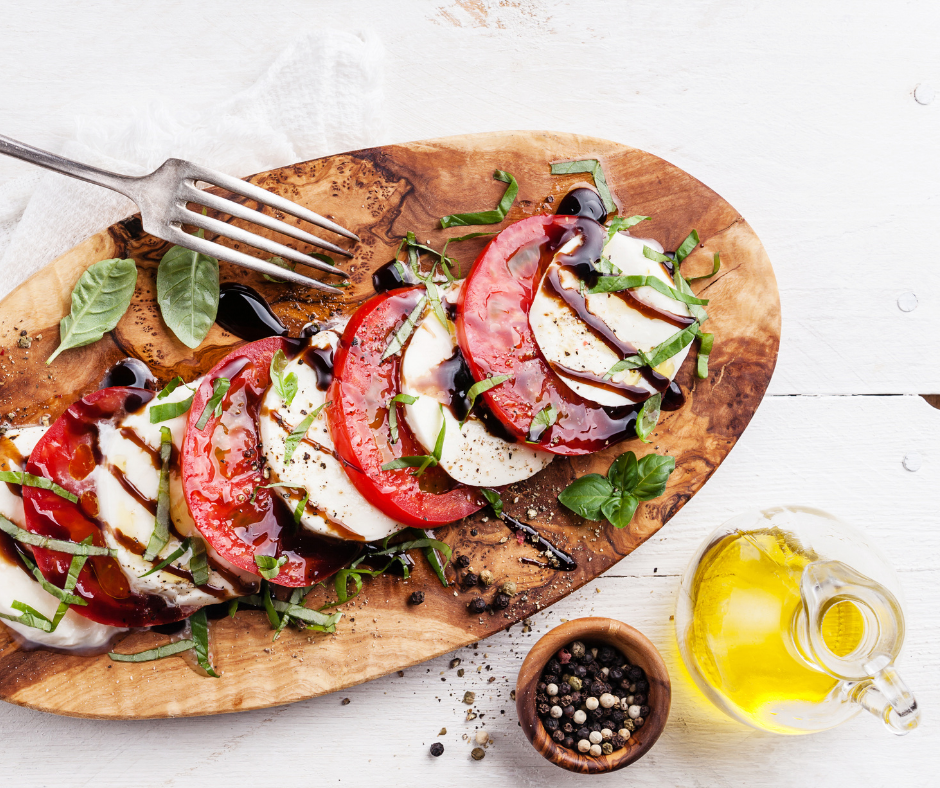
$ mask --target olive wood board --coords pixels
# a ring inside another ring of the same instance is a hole
[[[275,706],[337,691],[416,664],[498,632],[549,606],[605,571],[658,531],[705,483],[741,436],[766,391],[776,361],[780,334],[779,296],[771,264],[756,234],[732,206],[695,178],[654,155],[611,141],[564,133],[525,131],[476,134],[365,149],[300,163],[253,176],[249,180],[338,221],[361,237],[351,260],[341,262],[352,282],[341,297],[268,281],[249,271],[223,263],[220,280],[246,282],[261,292],[294,335],[307,322],[346,316],[372,295],[371,272],[391,259],[401,238],[410,230],[439,250],[446,237],[499,229],[531,214],[550,211],[573,186],[594,184],[589,175],[551,176],[549,162],[593,158],[600,160],[621,215],[651,215],[633,234],[654,238],[672,251],[694,227],[703,241],[682,266],[687,277],[711,271],[713,252],[720,252],[723,267],[717,276],[694,283],[693,290],[711,300],[706,329],[716,335],[707,380],[694,378],[695,351],[690,353],[677,378],[688,398],[680,410],[664,414],[648,446],[634,439],[590,456],[556,460],[541,474],[504,492],[507,512],[529,522],[578,560],[576,571],[564,573],[520,562],[520,557],[539,558],[535,546],[521,543],[488,509],[435,532],[459,554],[469,555],[474,571],[491,570],[497,581],[491,589],[467,591],[443,587],[419,554],[410,580],[389,576],[367,581],[360,596],[342,608],[347,612],[333,635],[286,629],[275,643],[264,612],[247,610],[211,623],[211,642],[220,679],[202,678],[178,657],[147,663],[114,663],[104,654],[89,656],[24,649],[0,626],[0,698],[29,708],[78,717],[128,719],[204,715]],[[0,416],[15,425],[37,424],[44,413],[56,419],[74,400],[95,389],[108,366],[127,355],[142,359],[164,383],[179,373],[186,381],[206,372],[240,340],[215,325],[197,351],[186,348],[162,324],[155,300],[155,269],[168,244],[144,232],[136,215],[93,236],[42,269],[0,303]],[[677,465],[663,497],[640,505],[628,529],[586,522],[561,507],[555,497],[572,479],[590,472],[605,473],[612,460],[626,449],[674,455]],[[68,312],[72,288],[86,267],[112,256],[135,258],[140,272],[132,305],[115,330],[93,345],[63,353],[50,367],[43,363],[58,345],[58,322]],[[514,173],[520,193],[502,225],[439,229],[439,216],[494,207],[506,186],[491,177],[497,168]],[[508,609],[470,616],[466,603],[479,593],[489,601],[504,580],[514,580],[519,590]],[[144,630],[127,635],[119,650],[140,651],[166,641],[166,636]],[[488,239],[482,238],[452,244],[448,250],[467,270]],[[308,596],[309,607],[335,599],[332,583]],[[407,604],[414,590],[426,592],[423,605]],[[35,340],[27,350],[17,345],[22,331]]]

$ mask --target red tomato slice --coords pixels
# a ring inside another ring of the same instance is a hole
[[[536,215],[512,224],[489,242],[475,262],[466,281],[458,307],[456,324],[458,343],[475,379],[479,381],[497,375],[510,375],[512,379],[485,392],[483,396],[494,414],[518,439],[527,439],[534,416],[551,403],[557,413],[557,421],[538,437],[539,448],[557,454],[571,456],[588,454],[635,434],[636,407],[605,408],[581,397],[567,386],[551,369],[540,352],[529,323],[528,314],[543,273],[553,254],[574,232],[580,222],[589,221],[577,216]]]
[[[98,422],[118,419],[145,406],[154,396],[153,392],[135,388],[115,387],[95,391],[74,404],[53,424],[31,452],[25,471],[51,479],[80,498],[76,504],[50,491],[25,485],[22,489],[27,529],[33,532],[54,538],[79,542],[91,535],[95,545],[106,546],[101,530],[95,486],[90,474],[99,462],[97,440]],[[86,560],[73,593],[89,601],[87,606],[72,606],[74,611],[96,622],[121,627],[150,626],[178,621],[188,617],[199,608],[170,606],[162,596],[131,593],[126,577],[115,559],[105,556],[94,556]],[[45,578],[60,588],[64,586],[72,559],[71,555],[36,547],[34,553],[37,565]]]
[[[182,478],[184,493],[196,526],[222,557],[246,571],[260,575],[255,556],[287,557],[273,582],[279,585],[296,587],[312,585],[330,576],[355,558],[361,549],[360,545],[321,538],[294,523],[293,515],[272,489],[261,489],[267,482],[263,476],[262,450],[258,424],[258,415],[265,392],[270,383],[270,365],[273,355],[280,349],[290,356],[296,349],[288,339],[271,337],[241,346],[220,361],[206,376],[195,395],[189,414],[182,452]],[[223,398],[221,416],[212,415],[201,431],[196,426],[212,394],[213,382],[219,378],[230,379],[230,388]]]
[[[393,519],[413,527],[432,528],[463,518],[482,508],[474,489],[454,483],[441,468],[431,468],[418,478],[411,474],[414,469],[382,470],[381,465],[400,457],[427,454],[408,430],[403,418],[398,419],[399,441],[392,445],[388,421],[388,402],[400,392],[399,355],[380,362],[392,334],[412,311],[424,292],[423,288],[404,288],[377,295],[359,307],[346,328],[334,358],[334,379],[328,393],[328,417],[335,448],[345,461],[348,476],[366,499]]]

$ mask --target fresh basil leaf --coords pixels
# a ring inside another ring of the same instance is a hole
[[[0,612],[0,618],[49,633],[53,632],[55,627],[51,621],[38,611],[26,604],[16,600],[14,600],[9,607],[20,612],[20,616],[14,616]]]
[[[289,464],[293,454],[306,435],[313,422],[328,403],[323,403],[315,409],[300,422],[297,426],[285,439],[284,464]]]
[[[211,663],[209,652],[209,628],[205,609],[200,609],[190,617],[189,621],[196,658],[199,665],[209,677],[219,677]]]
[[[37,476],[23,471],[2,471],[0,474],[0,482],[15,484],[48,490],[74,503],[78,503],[78,497],[59,485],[44,477]]]
[[[417,322],[423,313],[427,302],[427,296],[422,296],[410,314],[395,332],[379,361],[384,361],[391,356],[395,355],[401,351],[414,330]]]
[[[176,376],[166,384],[166,385],[155,397],[159,400],[164,399],[176,390],[181,385],[185,385],[181,376]]]
[[[283,371],[287,364],[287,360],[283,350],[278,349],[272,358],[270,366],[270,376],[276,391],[288,408],[291,404],[298,391],[298,381],[297,376],[293,371],[284,377]]]
[[[261,575],[267,580],[273,580],[278,576],[280,569],[287,561],[287,556],[283,556],[276,558],[272,556],[260,555],[256,555],[254,559]]]
[[[675,253],[677,266],[694,250],[695,246],[699,243],[700,239],[697,232],[694,228],[680,245]]]
[[[610,259],[602,255],[599,260],[595,263],[595,268],[598,273],[607,276],[616,276],[622,273],[620,269],[612,263]],[[584,282],[582,279],[580,283],[583,297],[583,290]]]
[[[636,455],[631,450],[617,457],[608,469],[607,479],[612,486],[622,493],[632,491],[636,484],[638,477],[638,463]]]
[[[284,269],[292,272],[296,270],[296,263],[285,260],[277,255],[268,259],[268,262]],[[263,278],[268,281],[281,284],[286,283],[285,280],[278,279],[268,275],[269,274],[262,274]]]
[[[115,258],[95,263],[82,274],[72,292],[70,313],[60,321],[60,344],[45,363],[50,364],[64,350],[84,346],[100,340],[104,334],[114,329],[128,308],[134,293],[137,279],[137,268],[133,260]]]
[[[0,529],[19,542],[33,546],[73,555],[94,556],[105,556],[116,557],[116,551],[103,547],[99,547],[94,545],[50,538],[21,529],[0,514]]]
[[[169,540],[170,506],[169,479],[169,465],[173,444],[170,430],[166,426],[160,428],[161,434],[161,446],[160,450],[161,466],[158,484],[157,497],[157,507],[154,528],[143,556],[144,561],[152,562],[165,547]]]
[[[648,437],[658,422],[661,412],[662,395],[658,393],[652,396],[644,402],[637,417],[636,426],[636,433],[642,442],[646,443],[650,443]]]
[[[558,413],[554,405],[550,403],[536,414],[531,421],[529,429],[529,442],[537,442],[544,432],[557,421]]]
[[[714,341],[714,334],[698,331],[697,335],[700,341],[696,372],[698,378],[703,379],[708,378],[708,364]]]
[[[192,404],[195,394],[195,392],[186,399],[167,403],[155,404],[149,410],[149,418],[151,424],[157,424],[180,416],[188,412]]]
[[[123,654],[115,652],[109,652],[108,655],[113,661],[124,662],[131,662],[135,663],[153,661],[176,655],[194,648],[195,642],[189,638],[168,644],[152,649],[134,654]]]
[[[669,477],[675,468],[675,459],[670,456],[662,456],[654,454],[649,454],[640,459],[638,465],[638,481],[632,492],[639,500],[646,501],[658,497],[663,494]]]
[[[676,355],[693,341],[697,334],[699,327],[698,323],[694,323],[668,338],[662,343],[646,353],[647,365],[654,368]]]
[[[490,505],[496,518],[501,518],[502,516],[504,505],[500,495],[497,491],[486,488],[481,488],[481,493]]]
[[[494,179],[508,184],[506,189],[495,210],[448,215],[440,219],[441,229],[455,226],[495,224],[503,221],[518,193],[518,183],[512,174],[497,169],[493,175]]]
[[[304,488],[304,494],[294,509],[294,524],[299,526],[303,514],[310,497],[310,493]]]
[[[433,464],[434,457],[430,455],[419,455],[415,456],[405,456],[386,463],[381,466],[381,470],[396,470],[413,467],[427,467],[430,460]]]
[[[185,538],[180,544],[171,554],[152,567],[150,570],[139,576],[141,578],[146,577],[164,568],[180,558],[190,549],[191,538]]]
[[[25,552],[21,552],[20,556],[30,572],[45,591],[66,605],[72,605],[87,606],[87,601],[81,597],[72,594],[67,590],[59,588],[45,579],[41,572]]]
[[[629,289],[633,289],[646,286],[674,300],[687,304],[704,305],[709,303],[707,299],[700,299],[692,295],[680,292],[665,283],[655,275],[633,275],[629,276],[602,276],[598,278],[596,284],[588,290],[588,294],[618,292]]]
[[[559,494],[558,499],[560,503],[580,516],[593,521],[599,521],[602,517],[602,507],[604,503],[613,493],[614,489],[608,479],[596,473],[592,473],[575,480]]]
[[[708,274],[695,277],[690,277],[685,281],[691,282],[710,278],[716,275],[719,271],[721,266],[719,253],[715,251],[713,258],[713,270]]]
[[[612,213],[616,211],[617,207],[613,200],[602,166],[597,159],[585,159],[574,161],[556,162],[551,164],[551,174],[556,175],[560,174],[591,173],[593,177],[597,191],[603,202],[607,213]]]
[[[189,564],[189,570],[191,574],[194,585],[201,586],[206,585],[209,581],[210,576],[206,546],[204,541],[200,537],[190,537],[190,542],[191,556]]]
[[[479,395],[499,385],[512,379],[512,376],[503,374],[491,377],[473,384],[468,391],[467,398],[468,396],[469,406],[467,412],[467,416],[460,425],[461,429],[472,411],[476,400]]]
[[[651,220],[651,217],[634,215],[630,217],[615,217],[607,227],[607,237],[604,245],[609,242],[618,231],[626,230],[638,224],[643,221]]]
[[[442,542],[432,539],[430,530],[416,529],[410,530],[422,535],[429,540],[429,544],[422,548],[422,552],[444,588],[449,587],[449,583],[445,574],[445,568],[451,557],[451,551],[449,546]],[[442,559],[442,552],[447,557]]]
[[[605,518],[614,526],[619,529],[627,527],[632,519],[640,501],[633,495],[626,494],[609,498],[602,506],[602,512]]]
[[[392,398],[389,402],[388,409],[388,417],[391,436],[391,443],[394,444],[398,442],[398,424],[396,403],[413,404],[417,401],[418,397],[400,393]]]
[[[219,302],[219,264],[217,259],[179,246],[172,246],[160,260],[157,272],[157,298],[163,320],[180,341],[190,348],[197,348],[205,338],[216,318]]]
[[[221,415],[222,405],[223,398],[230,388],[230,380],[223,377],[217,378],[212,382],[212,393],[204,408],[200,417],[196,424],[196,429],[203,430],[212,415],[218,416]]]
[[[603,377],[605,379],[610,379],[617,373],[626,370],[636,369],[648,365],[643,353],[623,359],[616,363],[607,371]]]
[[[237,612],[239,605],[240,600],[237,598],[229,600],[227,607],[227,613],[230,618],[234,618]]]

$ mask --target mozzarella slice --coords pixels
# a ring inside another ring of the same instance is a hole
[[[22,639],[32,644],[65,650],[95,650],[107,645],[115,636],[127,630],[96,623],[76,613],[77,607],[70,607],[54,631],[50,633],[5,619],[0,620]],[[0,545],[0,613],[18,618],[22,612],[12,608],[12,602],[18,601],[33,608],[51,620],[60,602],[45,590],[33,576]],[[47,428],[29,427],[10,431],[0,439],[0,470],[23,470],[24,461]],[[0,483],[0,514],[21,528],[25,528],[22,498],[13,492],[7,484]],[[0,540],[11,546],[12,539],[0,533]]]
[[[401,362],[401,393],[417,398],[414,404],[404,404],[405,419],[411,431],[428,454],[433,453],[442,425],[446,427],[440,465],[455,481],[474,486],[501,486],[529,478],[547,466],[553,460],[553,454],[533,448],[523,443],[511,443],[490,433],[482,421],[471,415],[462,427],[450,408],[451,394],[442,365],[453,357],[457,347],[452,323],[443,324],[433,311],[429,310],[412,334]],[[448,300],[455,301],[460,291],[455,286],[445,295]]]
[[[142,577],[154,565],[142,558],[154,528],[154,508],[159,481],[159,453],[161,442],[161,426],[169,427],[177,457],[181,448],[187,414],[156,424],[150,424],[150,411],[154,406],[185,400],[201,382],[195,381],[188,386],[181,386],[162,400],[155,398],[137,413],[127,415],[120,423],[100,422],[98,439],[102,462],[92,472],[95,484],[103,536],[107,545],[117,551],[116,558],[134,593],[162,595],[172,606],[203,606],[248,593],[257,584],[257,578],[241,571],[223,559],[206,543],[210,569],[209,582],[201,588],[193,584],[188,567],[192,556],[190,549],[161,571]],[[170,465],[171,536],[155,562],[166,558],[180,546],[182,539],[188,536],[199,536],[185,503],[178,467]]]
[[[286,404],[274,386],[270,387],[265,396],[259,418],[262,447],[271,472],[270,483],[292,483],[297,487],[274,487],[275,492],[282,497],[293,512],[305,493],[310,496],[301,515],[301,525],[312,532],[331,537],[360,541],[372,541],[381,539],[401,529],[400,525],[370,504],[349,479],[342,462],[335,454],[326,411],[326,391],[319,388],[315,370],[305,362],[302,353],[287,364],[283,371],[284,378],[293,373],[297,377],[298,389],[290,405]],[[288,462],[284,460],[286,438],[310,413],[322,408]],[[309,347],[335,350],[340,337],[332,331],[322,331],[311,338]]]
[[[578,291],[581,282],[574,273],[554,262],[543,278],[530,310],[529,319],[536,341],[543,355],[567,385],[584,398],[606,407],[632,404],[635,400],[615,390],[567,375],[558,370],[560,366],[601,379],[614,364],[621,360],[621,356],[595,335],[576,313],[553,294],[545,282],[550,270],[558,270],[561,287]],[[680,328],[664,320],[648,316],[615,294],[599,293],[585,296],[588,311],[609,327],[619,340],[647,352],[678,332]],[[672,282],[661,264],[643,256],[643,245],[662,251],[662,247],[653,240],[634,238],[618,231],[605,247],[604,254],[625,275],[653,275],[672,287]],[[687,306],[648,287],[633,290],[635,297],[653,307],[687,319],[691,316]],[[656,391],[637,370],[627,370],[613,375],[611,383],[637,388],[640,398]],[[679,353],[660,364],[654,371],[672,380],[690,350],[688,346]],[[571,252],[568,244],[558,254]],[[581,241],[577,238],[568,243],[576,245]]]

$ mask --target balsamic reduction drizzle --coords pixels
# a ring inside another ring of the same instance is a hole
[[[216,323],[225,330],[246,341],[253,341],[272,336],[288,337],[288,330],[271,309],[266,300],[255,289],[239,283],[230,282],[220,285],[219,302]]]
[[[329,346],[324,348],[318,347],[308,347],[303,354],[303,362],[312,368],[316,376],[316,381],[317,389],[321,391],[326,391],[329,387],[333,380],[333,349]]]
[[[685,404],[686,396],[682,389],[676,381],[672,381],[668,387],[664,390],[661,405],[661,410],[666,411],[674,411],[678,410]]]
[[[127,387],[144,388],[152,391],[158,389],[158,380],[145,363],[135,358],[128,357],[117,362],[106,371],[99,384],[98,389],[120,386]]]
[[[543,552],[548,551],[549,567],[567,572],[574,571],[577,567],[577,563],[572,556],[556,547],[543,536],[532,526],[503,513],[502,518],[507,527],[515,533],[525,533],[527,542],[537,547]]]
[[[556,209],[556,215],[571,215],[588,217],[600,223],[606,222],[607,216],[607,211],[600,197],[596,191],[586,187],[579,187],[567,193]]]
[[[410,266],[396,260],[391,260],[376,270],[372,276],[373,287],[377,293],[381,293],[400,288],[418,284],[418,280]]]

